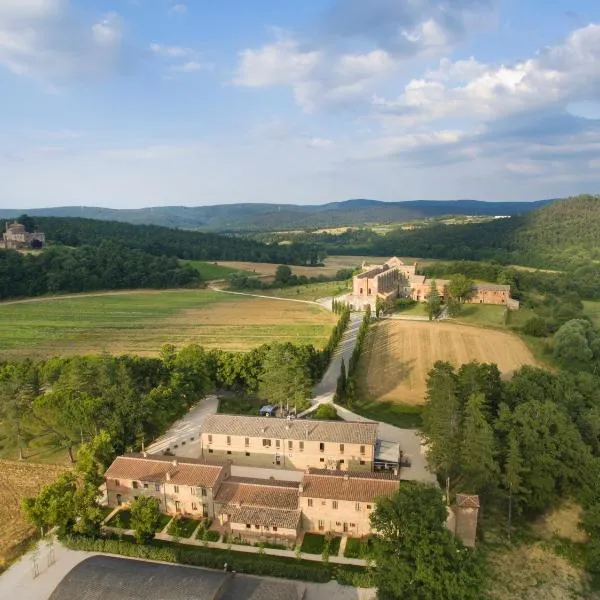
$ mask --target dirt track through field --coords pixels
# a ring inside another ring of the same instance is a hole
[[[503,374],[508,375],[526,364],[537,364],[527,346],[517,336],[506,332],[442,322],[398,321],[389,320],[378,323],[372,327],[361,358],[358,377],[361,393],[367,398],[372,400],[400,402],[410,404],[422,404],[425,398],[427,374],[437,360],[447,361],[457,366],[475,360],[481,362],[496,363]]]

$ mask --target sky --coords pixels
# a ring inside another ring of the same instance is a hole
[[[591,0],[0,0],[0,209],[76,205],[133,208],[164,205],[193,206],[240,202],[319,204],[353,198],[389,200],[436,199],[528,200],[600,192],[600,1]]]

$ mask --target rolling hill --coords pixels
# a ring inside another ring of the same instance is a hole
[[[371,249],[376,254],[471,260],[494,260],[506,264],[512,263],[544,268],[557,268],[561,269],[594,261],[600,261],[600,196],[585,195],[555,202],[525,214],[488,222],[455,226],[437,226],[416,231],[396,230],[376,241]]]
[[[404,221],[449,215],[464,215],[483,216],[523,214],[547,204],[550,200],[531,202],[487,202],[470,200],[438,201],[421,200],[401,202],[386,202],[364,199],[357,199],[314,206],[283,204],[233,204],[195,207],[171,206],[136,209],[113,209],[93,207],[62,207],[38,209],[0,209],[0,218],[14,218],[24,213],[34,216],[74,217],[141,224],[158,225],[175,228],[211,231],[254,231],[334,227]]]

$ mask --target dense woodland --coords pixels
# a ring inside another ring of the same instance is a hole
[[[35,296],[68,292],[142,288],[166,288],[192,286],[199,283],[199,273],[190,266],[181,264],[176,258],[152,255],[140,250],[131,249],[114,241],[105,240],[94,246],[85,245],[75,248],[51,247],[39,254],[23,254],[10,250],[0,250],[0,299]]]
[[[99,246],[103,241],[110,240],[117,242],[126,248],[138,250],[154,255],[197,260],[238,260],[299,265],[318,264],[320,260],[319,252],[313,247],[298,244],[288,245],[269,245],[238,237],[196,232],[149,225],[134,225],[113,221],[101,221],[77,218],[37,217],[34,220],[35,226],[46,234],[46,239],[51,243],[74,247],[86,245]]]

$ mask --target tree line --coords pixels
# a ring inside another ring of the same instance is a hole
[[[107,239],[117,242],[127,248],[142,251],[152,255],[197,260],[236,260],[303,265],[319,265],[322,257],[321,251],[314,245],[301,244],[281,245],[276,244],[270,245],[240,237],[214,234],[149,225],[135,225],[127,223],[77,218],[43,217],[35,217],[34,222],[35,227],[44,232],[49,243],[71,247],[88,246],[97,246]]]
[[[164,288],[194,286],[200,282],[199,273],[190,266],[181,264],[176,258],[153,255],[138,249],[132,249],[111,240],[103,240],[96,246],[85,245],[75,248],[51,247],[39,254],[23,254],[10,250],[0,251],[0,299],[27,297],[68,292],[144,288]]]

